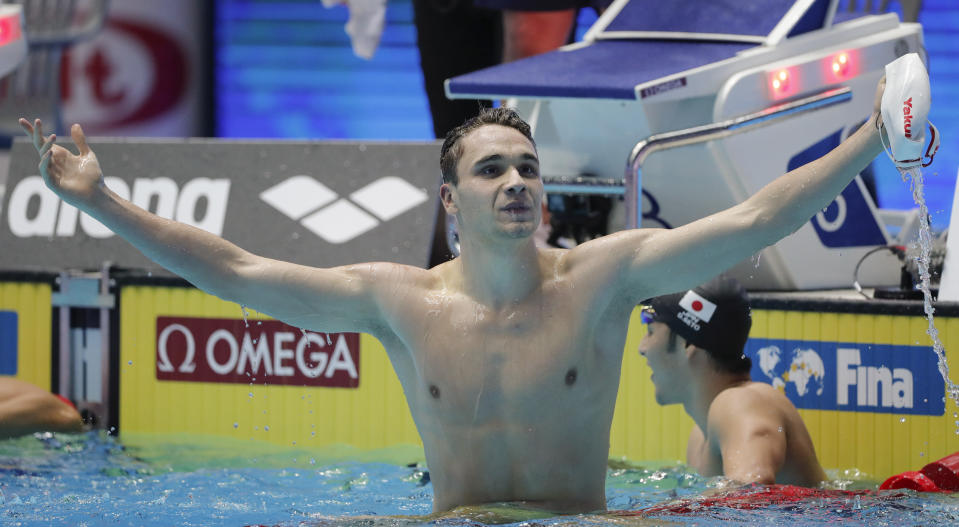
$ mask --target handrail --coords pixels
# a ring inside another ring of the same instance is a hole
[[[641,207],[637,194],[641,188],[641,166],[649,155],[658,151],[723,138],[777,122],[788,117],[821,109],[851,100],[853,91],[848,87],[832,88],[810,96],[772,106],[760,111],[736,117],[723,121],[650,136],[638,142],[631,151],[626,166],[625,180],[626,184],[627,228],[639,228],[641,219]]]
[[[591,195],[601,195],[614,196],[622,195],[626,192],[624,180],[605,178],[598,178],[585,176],[567,177],[548,177],[544,176],[543,181],[544,189],[547,193],[562,194]]]

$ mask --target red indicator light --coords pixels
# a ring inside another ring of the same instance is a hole
[[[844,76],[848,73],[849,67],[849,59],[847,53],[842,53],[833,58],[831,69],[832,68],[833,73],[839,76]]]
[[[824,77],[831,82],[842,82],[858,75],[857,53],[856,50],[848,50],[836,54],[823,60]]]
[[[20,16],[18,14],[0,18],[0,46],[5,45],[21,37],[20,26]]]
[[[770,73],[768,77],[769,79],[770,94],[773,99],[779,99],[790,96],[798,92],[797,74],[794,68],[784,68]]]

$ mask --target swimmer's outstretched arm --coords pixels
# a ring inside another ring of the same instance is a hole
[[[302,328],[323,331],[363,331],[375,334],[382,327],[380,310],[376,298],[374,273],[395,280],[396,273],[413,272],[395,264],[370,264],[329,269],[317,269],[269,259],[252,254],[221,238],[200,229],[154,215],[121,198],[106,186],[96,156],[87,144],[81,128],[76,123],[70,130],[80,155],[54,144],[55,135],[44,138],[40,119],[33,124],[21,118],[20,124],[32,140],[40,156],[40,173],[46,184],[65,201],[93,217],[131,243],[147,257],[211,294],[252,308]]]
[[[626,295],[626,299],[635,303],[643,299],[694,287],[796,231],[820,210],[828,205],[882,150],[879,133],[875,125],[885,81],[881,81],[876,94],[873,115],[865,124],[833,150],[824,156],[777,178],[741,204],[674,229],[639,229],[621,232],[580,245],[570,253],[583,249],[583,260],[586,265],[612,265],[611,295]],[[603,258],[589,259],[590,254],[603,254]],[[594,264],[590,261],[608,262]]]

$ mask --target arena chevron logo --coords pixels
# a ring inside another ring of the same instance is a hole
[[[262,200],[331,244],[340,244],[350,241],[379,225],[427,201],[427,194],[399,177],[389,176],[378,179],[343,198],[317,180],[307,175],[295,175],[259,194]]]

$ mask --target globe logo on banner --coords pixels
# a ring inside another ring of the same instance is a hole
[[[752,361],[751,378],[756,381],[768,383],[786,395],[798,408],[809,409],[898,414],[943,415],[945,410],[944,400],[945,384],[938,370],[936,356],[931,347],[753,338],[746,343],[745,353]]]
[[[832,248],[886,245],[887,239],[878,223],[860,184],[858,175],[841,193],[835,200],[811,219],[811,223],[821,242],[824,246]],[[792,157],[787,164],[787,170],[791,171],[821,157],[839,145],[841,138],[841,129],[828,136]]]
[[[767,381],[773,386],[785,392],[786,384],[791,384],[792,388],[799,397],[803,397],[810,393],[821,396],[824,389],[825,366],[820,356],[811,349],[794,349],[787,357],[783,357],[783,351],[777,346],[766,346],[758,350],[759,366]]]

